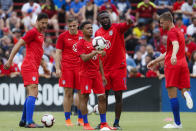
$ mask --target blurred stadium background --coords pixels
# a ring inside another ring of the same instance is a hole
[[[23,34],[34,26],[37,15],[41,12],[47,13],[50,17],[48,28],[45,34],[44,54],[43,59],[47,64],[48,69],[51,71],[51,75],[46,75],[41,67],[39,68],[40,77],[39,94],[36,102],[35,115],[36,121],[40,121],[42,115],[47,112],[53,114],[56,119],[55,126],[48,130],[82,130],[78,127],[70,128],[65,128],[64,117],[62,114],[63,89],[58,87],[58,77],[56,79],[54,63],[55,45],[58,35],[66,29],[66,20],[69,15],[75,15],[80,21],[89,20],[93,22],[93,33],[100,27],[95,18],[98,10],[106,10],[110,12],[112,22],[117,23],[124,21],[126,13],[135,20],[136,25],[128,30],[125,34],[125,40],[127,64],[127,82],[128,90],[123,93],[124,102],[123,109],[124,111],[121,120],[121,125],[125,130],[152,131],[163,130],[162,127],[169,119],[172,115],[167,113],[170,109],[169,101],[165,87],[163,64],[160,64],[154,71],[148,70],[146,66],[149,61],[157,57],[164,52],[166,47],[167,37],[159,27],[158,16],[165,11],[171,11],[174,15],[176,27],[180,28],[184,34],[186,41],[186,54],[190,72],[192,92],[194,103],[196,105],[196,89],[194,88],[196,84],[196,9],[196,0],[105,0],[27,0],[0,0],[0,88],[0,130],[7,131],[23,130],[17,126],[20,118],[22,108],[26,95],[22,80],[20,76],[20,68],[25,52],[25,48],[21,48],[15,57],[14,62],[10,70],[4,70],[3,65],[8,59],[11,50]],[[187,110],[184,99],[179,94],[181,111],[183,111],[182,118],[184,130],[189,131],[195,131],[196,127],[194,126],[196,115],[195,116],[196,107],[191,110]],[[114,101],[112,92],[109,98],[109,111],[113,111]],[[91,115],[89,121],[93,120],[93,127],[99,122],[96,115]],[[89,104],[92,106],[96,105],[96,97],[91,94]],[[114,113],[107,113],[108,122],[112,122]],[[73,112],[74,115],[74,107]]]

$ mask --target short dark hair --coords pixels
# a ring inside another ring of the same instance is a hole
[[[169,12],[166,12],[160,15],[159,21],[160,19],[167,20],[173,22],[173,18],[172,14],[168,11]]]
[[[71,16],[68,17],[67,22],[70,23],[74,21],[78,21],[79,20],[75,17],[71,15]]]
[[[37,21],[40,21],[42,19],[48,19],[48,15],[44,13],[40,13],[37,18]]]
[[[99,11],[97,15],[97,21],[99,17],[99,16],[104,13],[108,13],[109,15],[108,11],[104,10],[103,11]]]
[[[80,26],[80,29],[83,30],[84,26],[88,24],[93,24],[89,21],[87,21],[83,22]]]

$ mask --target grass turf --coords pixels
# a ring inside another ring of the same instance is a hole
[[[165,122],[164,119],[167,118],[172,117],[172,114],[167,112],[123,112],[121,117],[120,124],[120,126],[124,129],[122,130],[133,131],[176,131],[176,129],[164,129],[161,127],[170,122]],[[21,117],[21,112],[0,112],[0,131],[72,131],[83,130],[83,128],[78,126],[68,127],[65,126],[64,113],[62,112],[35,112],[34,115],[34,121],[40,124],[41,117],[45,114],[52,114],[55,118],[55,122],[54,126],[50,128],[36,129],[28,129],[19,127],[18,124]],[[179,130],[181,131],[196,131],[196,124],[195,126],[196,120],[196,113],[188,113],[184,112],[182,113],[181,114],[181,119],[183,127],[184,128]],[[91,114],[93,115],[89,115],[89,121],[92,127],[94,127],[100,122],[99,115]],[[111,125],[112,125],[114,118],[114,113],[112,112],[108,112],[107,115],[107,120],[110,126]],[[76,123],[77,120],[77,116],[71,116],[72,123]]]

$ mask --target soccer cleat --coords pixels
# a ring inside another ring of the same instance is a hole
[[[95,129],[91,127],[89,123],[85,123],[83,127],[84,130],[93,130]]]
[[[113,128],[114,127],[118,130],[122,130],[122,128],[118,125],[120,124],[113,124]]]
[[[37,123],[33,123],[29,124],[27,124],[26,123],[25,128],[43,128],[44,126],[36,124]]]
[[[174,128],[178,129],[182,128],[182,124],[178,125],[174,123],[175,124],[168,124],[163,127],[163,128],[168,129],[173,129],[171,128],[175,129]]]
[[[84,126],[84,123],[82,118],[78,118],[77,123],[78,126]]]
[[[73,126],[73,125],[70,119],[66,119],[68,120],[65,120],[66,124],[66,126]]]
[[[97,130],[101,130],[100,129],[101,124],[99,124],[93,129]]]
[[[111,127],[106,123],[100,125],[100,130],[117,130],[117,128],[113,127]]]
[[[25,121],[21,120],[19,123],[20,128],[21,127],[25,127],[26,123]]]
[[[184,96],[186,100],[186,104],[189,109],[192,109],[193,107],[193,101],[189,92],[187,91],[185,91],[184,94]]]

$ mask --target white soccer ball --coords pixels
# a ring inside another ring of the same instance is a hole
[[[46,114],[42,117],[41,121],[44,125],[46,127],[52,127],[55,121],[54,117],[52,117],[54,116],[50,114]]]
[[[92,106],[88,104],[87,107],[88,113],[89,115],[93,113],[93,107]]]
[[[93,46],[96,50],[102,50],[106,47],[106,43],[107,44],[105,39],[103,37],[99,36],[98,36],[94,38],[92,42]]]
[[[93,110],[95,114],[99,115],[97,114],[99,114],[98,105],[99,104],[95,105]]]

